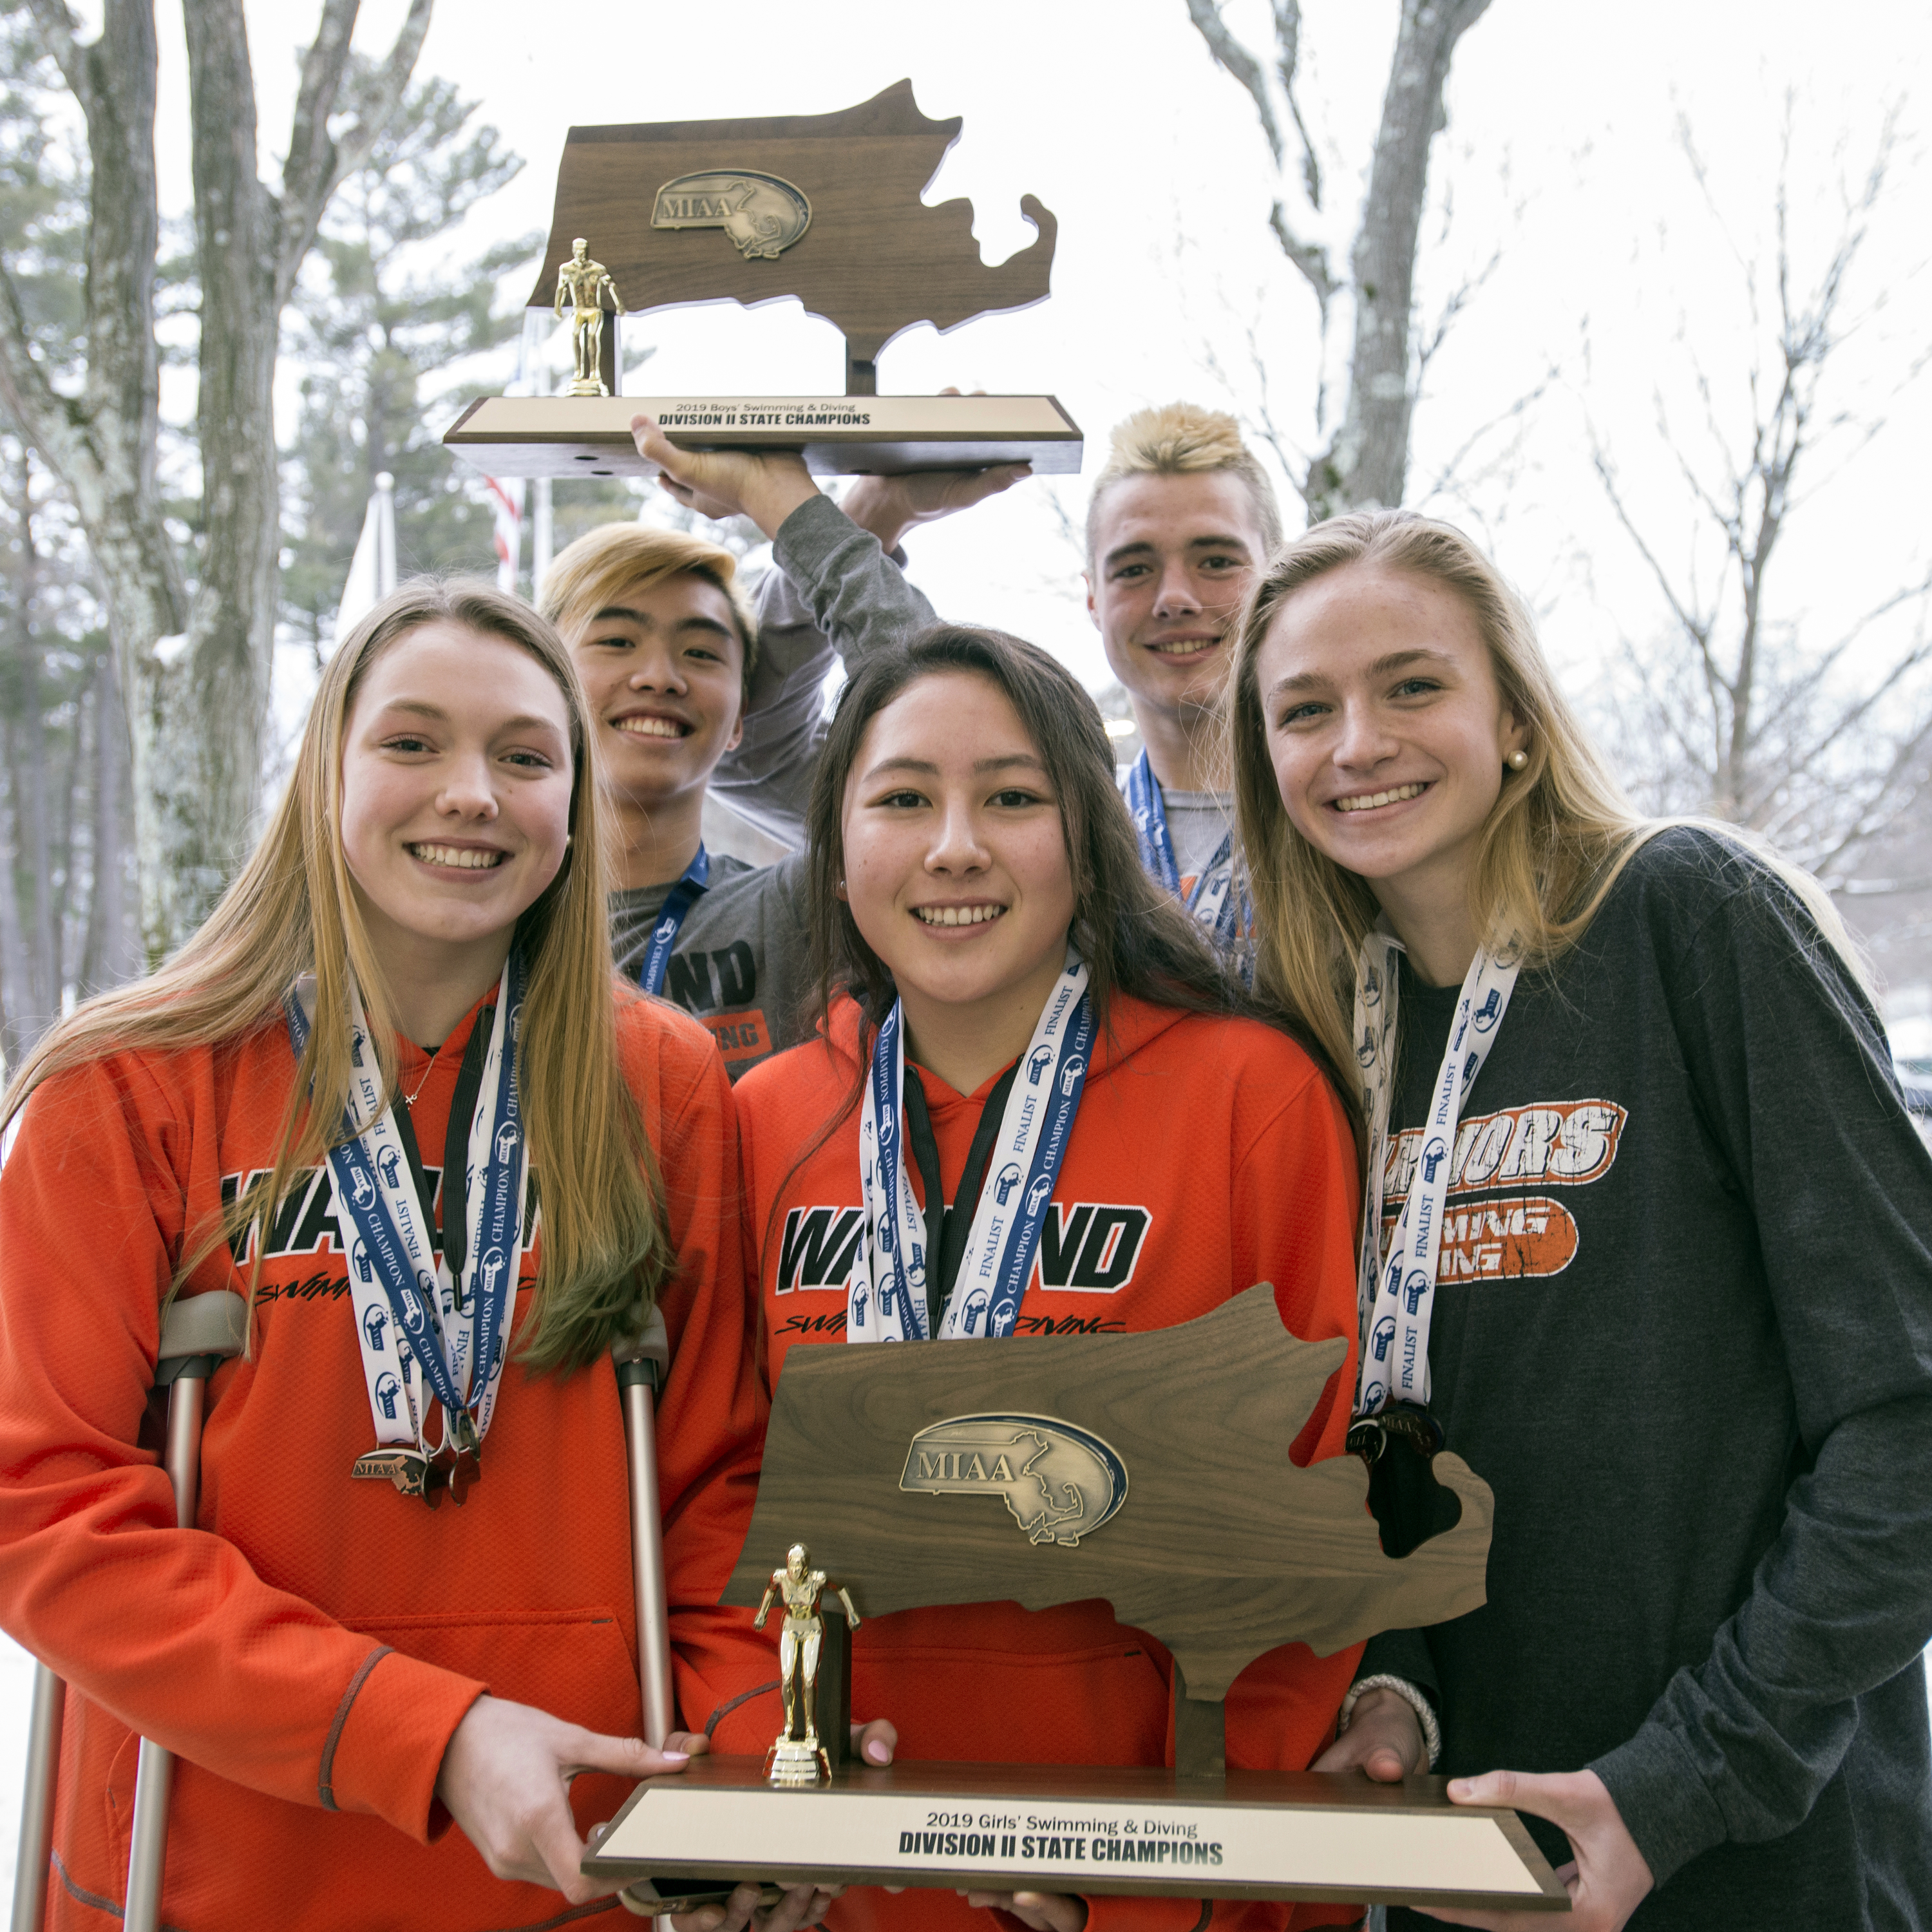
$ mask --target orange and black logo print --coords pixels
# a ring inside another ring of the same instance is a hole
[[[1528,1105],[1469,1118],[1460,1123],[1453,1153],[1437,1266],[1438,1282],[1552,1276],[1567,1268],[1578,1250],[1580,1236],[1576,1217],[1560,1196],[1540,1190],[1582,1186],[1601,1178],[1613,1166],[1629,1115],[1616,1102],[1592,1099]],[[1384,1162],[1384,1244],[1391,1238],[1421,1155],[1423,1132],[1411,1128],[1392,1140]]]

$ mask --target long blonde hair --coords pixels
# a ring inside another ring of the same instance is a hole
[[[164,1052],[227,1042],[284,1023],[282,1000],[302,974],[316,976],[316,1021],[292,1088],[273,1171],[214,1226],[188,1232],[176,1286],[222,1240],[253,1236],[252,1296],[277,1208],[343,1137],[350,1087],[349,976],[360,991],[387,1094],[396,1087],[394,1007],[361,914],[340,837],[342,742],[356,697],[376,658],[421,626],[441,621],[518,646],[538,660],[564,694],[574,766],[568,849],[560,870],[518,921],[516,937],[529,976],[516,1072],[533,1167],[541,1177],[542,1224],[538,1289],[522,1352],[534,1366],[584,1364],[639,1321],[674,1266],[656,1168],[635,1102],[621,1076],[615,1034],[616,984],[606,924],[607,832],[584,696],[569,656],[551,625],[518,601],[478,581],[421,580],[405,585],[370,611],[335,650],[324,670],[287,788],[260,844],[199,931],[154,974],[88,1000],[39,1042],[0,1101],[0,1124],[13,1118],[38,1084],[62,1072],[124,1052]]]
[[[1354,564],[1431,580],[1456,592],[1470,610],[1487,649],[1504,707],[1528,730],[1528,763],[1520,772],[1506,772],[1471,866],[1468,899],[1474,928],[1492,946],[1509,941],[1529,967],[1550,965],[1581,937],[1629,860],[1649,838],[1673,825],[1696,823],[1750,850],[1791,887],[1856,978],[1863,974],[1852,940],[1822,887],[1737,826],[1702,820],[1645,820],[1636,812],[1558,687],[1527,609],[1490,562],[1454,526],[1400,510],[1346,514],[1314,526],[1277,553],[1244,610],[1231,671],[1226,722],[1238,830],[1249,868],[1256,922],[1256,989],[1300,1017],[1348,1077],[1355,1077],[1351,1031],[1355,958],[1381,908],[1368,882],[1322,854],[1297,831],[1282,804],[1270,755],[1256,660],[1276,614],[1295,591],[1324,573]]]

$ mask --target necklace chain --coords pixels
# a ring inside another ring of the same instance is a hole
[[[434,1071],[441,1049],[440,1046],[437,1050],[430,1054],[427,1064],[413,1090],[405,1091],[404,1096],[406,1106],[412,1107]]]

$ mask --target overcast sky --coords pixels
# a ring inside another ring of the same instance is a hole
[[[1890,298],[1847,355],[1846,405],[1866,404],[1932,336],[1919,104],[1930,43],[1924,8],[1900,0],[1844,0],[1832,8],[1729,0],[1634,0],[1612,12],[1497,0],[1456,52],[1420,271],[1425,326],[1450,290],[1501,251],[1433,365],[1416,425],[1413,476],[1432,479],[1468,439],[1552,374],[1540,402],[1478,440],[1460,480],[1432,506],[1478,530],[1541,610],[1558,655],[1585,665],[1624,630],[1653,628],[1660,610],[1628,542],[1610,526],[1588,459],[1590,423],[1611,443],[1670,560],[1687,556],[1685,501],[1652,422],[1657,387],[1694,427],[1689,356],[1699,357],[1723,418],[1736,424],[1751,348],[1739,257],[1766,262],[1784,96],[1795,95],[1794,239],[1808,268],[1835,232],[1840,178],[1862,176],[1888,105],[1903,103],[1894,188],[1875,224],[1852,307]],[[928,115],[963,115],[965,128],[926,198],[970,197],[983,253],[999,260],[1031,238],[1017,203],[1030,190],[1058,215],[1060,235],[1049,302],[940,334],[921,326],[886,351],[881,388],[914,393],[948,383],[1057,394],[1086,430],[1090,475],[1112,422],[1136,406],[1183,394],[1256,416],[1262,394],[1249,340],[1258,344],[1274,422],[1300,449],[1315,442],[1316,308],[1264,226],[1276,184],[1246,97],[1210,62],[1180,0],[985,0],[965,8],[742,0],[726,10],[612,0],[442,0],[418,70],[453,78],[528,163],[520,178],[473,215],[466,244],[548,226],[558,158],[569,124],[832,110],[909,76]],[[1104,670],[1077,595],[1078,562],[1036,483],[968,519],[914,536],[918,576],[948,614],[997,622],[1066,651],[1091,679]],[[1932,424],[1924,385],[1892,407],[1894,426],[1795,529],[1783,608],[1818,626],[1925,561],[1912,453]],[[628,324],[659,348],[644,376],[658,391],[836,392],[842,378],[837,335],[788,301],[752,311],[716,305]],[[1394,0],[1308,0],[1304,88],[1330,182],[1328,235],[1345,250],[1358,206],[1394,35]],[[284,137],[297,49],[314,27],[315,0],[254,0],[248,10],[260,91],[265,166]],[[186,203],[179,36],[164,26],[164,169]],[[1675,138],[1679,116],[1695,130],[1726,226],[1706,211]],[[370,0],[357,40],[380,52],[404,10],[400,0]],[[1264,0],[1229,0],[1226,17],[1252,46],[1265,46]],[[1076,519],[1084,489],[1060,486]]]

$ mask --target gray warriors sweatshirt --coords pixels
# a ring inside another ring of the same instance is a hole
[[[1452,1157],[1430,1354],[1433,1408],[1454,1449],[1494,1486],[1496,1520],[1485,1607],[1448,1624],[1376,1640],[1363,1665],[1434,1680],[1448,1772],[1596,1770],[1659,1882],[1629,1922],[1633,1932],[1904,1928],[1932,1925],[1932,1764],[1922,1652],[1932,1634],[1932,1164],[1903,1106],[1875,1013],[1796,898],[1758,860],[1703,830],[1674,830],[1642,849],[1576,948],[1548,972],[1525,971],[1465,1108]],[[1424,986],[1404,965],[1403,1057],[1389,1153],[1389,1209],[1400,1213],[1457,992]],[[1568,1856],[1561,1833],[1532,1821],[1553,1863]],[[1391,1928],[1436,1922],[1395,1910]]]

